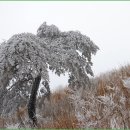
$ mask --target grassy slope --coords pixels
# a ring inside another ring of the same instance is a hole
[[[127,86],[126,82],[130,77],[130,65],[129,65],[122,67],[118,70],[114,70],[110,72],[101,75],[92,79],[92,87],[85,90],[80,89],[79,91],[73,91],[67,88],[63,90],[56,91],[56,92],[52,94],[50,101],[45,100],[44,105],[38,104],[39,108],[38,109],[38,115],[39,124],[38,128],[130,128],[130,90],[129,86]],[[0,126],[1,128],[14,126],[18,127],[20,121],[21,127],[27,126],[25,127],[30,127],[27,121],[27,111],[26,107],[20,109],[11,117],[7,119],[3,118],[0,118]]]

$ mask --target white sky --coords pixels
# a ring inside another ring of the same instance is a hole
[[[12,2],[6,1],[0,1],[0,43],[3,39],[7,40],[13,35],[19,33],[26,32],[30,32],[36,34],[37,29],[45,20],[49,24],[53,24],[59,27],[60,30],[63,31],[78,30],[90,37],[94,42],[94,43],[100,47],[100,51],[98,51],[96,56],[94,56],[92,60],[94,64],[93,69],[96,76],[101,73],[118,67],[125,64],[130,63],[130,5],[130,1],[92,1],[94,2],[86,1],[60,1],[62,2],[56,1],[17,1],[19,2],[13,1]],[[51,78],[51,86],[53,89],[57,86],[61,85],[64,86],[67,82],[67,76],[58,77],[51,73],[50,72]]]

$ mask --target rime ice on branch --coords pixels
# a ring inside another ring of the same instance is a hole
[[[45,46],[44,44],[45,42],[48,49],[49,54],[47,60],[48,60],[49,68],[53,71],[58,75],[68,72],[70,77],[68,81],[70,86],[85,86],[87,85],[89,80],[88,75],[89,73],[92,77],[93,75],[93,73],[91,69],[92,64],[91,59],[92,54],[96,54],[96,53],[99,48],[91,41],[89,37],[86,36],[81,34],[81,33],[76,31],[62,32],[54,25],[49,25],[51,26],[46,25],[46,22],[45,22],[38,28],[37,32],[37,36],[43,41],[43,45]]]

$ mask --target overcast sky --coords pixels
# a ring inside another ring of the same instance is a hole
[[[99,46],[100,49],[97,53],[97,55],[93,57],[92,62],[93,60],[93,70],[96,76],[101,73],[108,71],[126,64],[130,63],[130,2],[128,1],[122,2],[124,1],[92,1],[94,2],[86,1],[60,1],[62,2],[56,1],[31,1],[29,2],[25,1],[13,2],[15,1],[9,2],[10,1],[3,2],[5,1],[0,1],[0,43],[4,40],[8,40],[11,36],[15,34],[24,32],[28,32],[36,34],[37,29],[45,20],[49,24],[53,24],[57,26],[62,31],[78,30],[82,33],[90,37],[95,44]],[[61,85],[64,86],[67,82],[67,76],[58,77],[51,73],[50,72],[51,78],[51,86],[53,89],[57,86]]]

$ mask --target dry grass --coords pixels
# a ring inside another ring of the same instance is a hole
[[[118,70],[114,70],[106,74],[100,75],[102,76],[97,77],[98,81],[97,86],[97,90],[95,94],[95,97],[93,102],[97,105],[97,112],[95,111],[93,112],[96,112],[96,117],[98,117],[95,122],[97,121],[96,125],[92,127],[105,128],[130,128],[130,89],[125,86],[123,80],[130,78],[130,65],[127,66],[123,67],[122,67]]]
[[[39,123],[39,128],[130,128],[130,88],[124,84],[124,81],[129,78],[130,78],[130,65],[129,65],[122,67],[118,70],[114,70],[110,72],[101,75],[97,77],[92,80],[92,88],[90,89],[74,91],[66,88],[61,90],[58,90],[52,94],[50,100],[46,100],[43,102],[39,102],[41,103],[37,105],[40,106],[37,111]],[[7,118],[0,118],[0,128],[3,128],[9,126],[9,124],[17,124],[19,123],[23,125],[26,125],[26,127],[30,127],[29,126],[27,122],[27,109],[25,108],[20,108],[13,117]]]
[[[66,94],[65,90],[58,90],[52,94],[50,100],[45,102],[45,106],[43,106],[42,114],[44,114],[41,116],[46,117],[50,117],[51,119],[50,121],[45,123],[43,122],[41,127],[44,128],[76,128],[77,120],[72,104],[69,99],[67,94]]]

